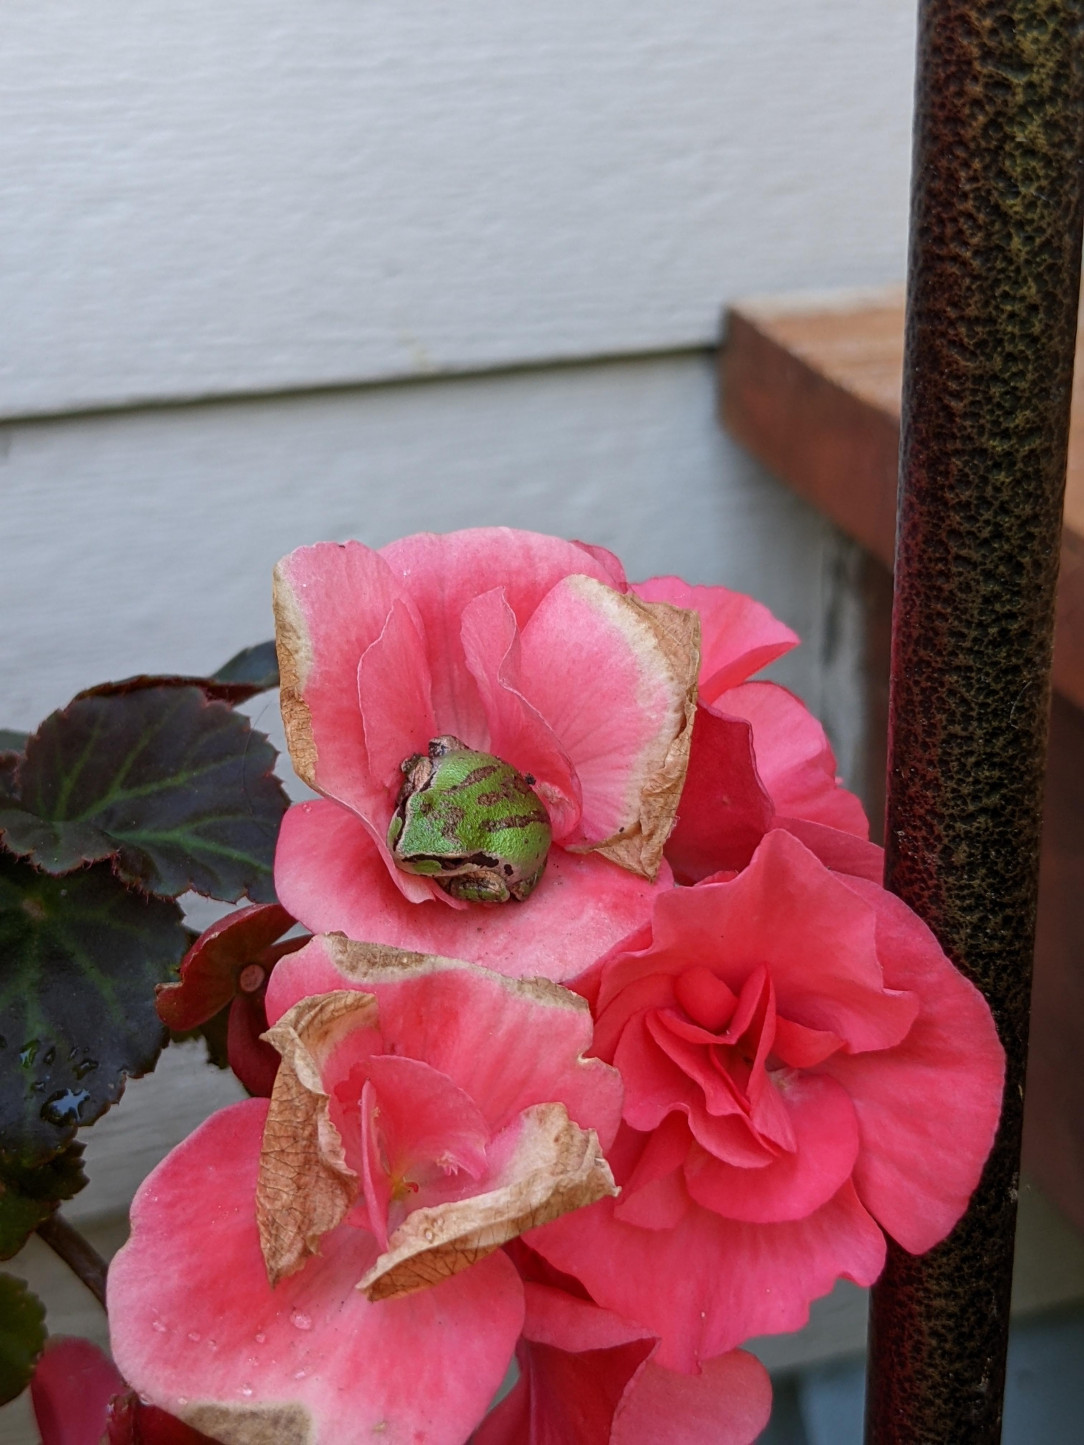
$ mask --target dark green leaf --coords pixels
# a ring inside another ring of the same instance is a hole
[[[0,1259],[10,1258],[20,1249],[27,1238],[55,1209],[60,1202],[70,1198],[87,1184],[82,1165],[83,1144],[73,1143],[55,1158],[35,1167],[21,1167],[16,1164],[0,1165]]]
[[[89,862],[101,861],[119,852],[118,843],[92,825],[77,823],[54,823],[28,810],[19,802],[0,798],[0,836],[6,849],[17,856],[30,858],[39,867],[53,874],[69,873]]]
[[[0,1274],[0,1406],[18,1397],[29,1384],[35,1364],[45,1344],[44,1307],[23,1281],[7,1274]]]
[[[106,840],[113,848],[114,867],[123,879],[156,894],[176,896],[189,889],[230,902],[245,894],[258,901],[272,900],[271,869],[278,826],[288,801],[272,771],[277,754],[265,737],[223,702],[211,701],[194,686],[155,686],[124,692],[85,693],[46,720],[30,740],[18,776],[21,808],[58,827],[34,835],[33,826],[20,818],[0,819],[10,848],[50,871],[63,874],[80,861],[103,858]]]
[[[140,1075],[153,1067],[166,1035],[154,1007],[155,985],[172,977],[189,941],[177,904],[126,889],[106,862],[57,878],[7,854],[0,854],[0,1166],[28,1166],[55,1156],[71,1139],[78,1125],[90,1123],[121,1095],[126,1075]]]
[[[251,688],[253,693],[279,687],[279,674],[275,641],[269,641],[244,649],[233,657],[213,674],[212,681],[233,684],[242,684]]]

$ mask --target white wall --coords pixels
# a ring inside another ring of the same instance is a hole
[[[277,389],[703,344],[713,340],[721,300],[752,290],[897,280],[903,266],[914,0],[355,0],[169,1],[5,0],[0,28],[0,413],[51,412],[138,399]]]

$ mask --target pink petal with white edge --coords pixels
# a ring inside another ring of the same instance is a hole
[[[111,1264],[108,1287],[112,1348],[119,1367],[138,1393],[229,1445],[274,1439],[277,1445],[360,1445],[376,1438],[404,1445],[423,1437],[432,1445],[460,1445],[483,1414],[504,1373],[523,1319],[522,1287],[509,1262],[498,1253],[433,1289],[373,1305],[354,1286],[372,1241],[366,1233],[344,1225],[323,1238],[322,1253],[272,1291],[267,1282],[252,1206],[266,1101],[248,1100],[215,1114],[151,1174],[132,1202],[132,1237]]]
[[[886,984],[915,992],[921,1010],[906,1038],[892,1051],[865,1057],[834,1056],[823,1066],[852,1094],[858,1117],[861,1147],[854,1177],[860,1198],[894,1239],[912,1253],[923,1253],[946,1236],[963,1213],[981,1174],[999,1120],[1005,1059],[988,1006],[978,991],[953,967],[926,926],[895,897],[866,883],[848,880],[849,888],[876,908],[878,944],[885,962]]]
[[[559,843],[577,831],[581,815],[580,786],[567,757],[549,725],[525,699],[520,688],[520,649],[516,621],[502,588],[475,597],[463,610],[462,639],[466,662],[478,686],[488,724],[488,738],[484,748],[535,780],[533,786],[547,807],[554,840]]]
[[[266,1002],[272,1024],[303,997],[353,988],[376,997],[384,1050],[422,1060],[451,1079],[476,1102],[494,1132],[510,1124],[521,1111],[538,1103],[561,1102],[579,1127],[595,1130],[605,1148],[614,1137],[620,1116],[621,1086],[618,1073],[598,1059],[584,1057],[592,1042],[590,1011],[580,997],[542,979],[515,980],[456,960],[400,952],[321,935],[280,963],[272,976]]]
[[[752,726],[757,771],[778,815],[805,819],[855,834],[863,839],[868,837],[868,821],[858,799],[838,783],[836,761],[821,724],[798,698],[777,684],[757,681],[733,688],[720,696],[715,706],[729,716],[745,718]]]
[[[587,551],[566,540],[530,532],[497,527],[462,530],[448,534],[420,533],[388,544],[380,553],[410,595],[423,623],[433,684],[433,701],[443,732],[450,732],[469,743],[486,722],[466,665],[460,635],[460,614],[474,596],[502,586],[520,628],[549,590],[568,574],[587,574],[609,584],[610,572]]]
[[[885,1239],[848,1182],[831,1201],[803,1220],[772,1224],[751,1224],[726,1219],[694,1205],[674,1230],[648,1230],[617,1221],[613,1201],[605,1200],[526,1235],[524,1240],[555,1267],[581,1281],[601,1306],[647,1326],[662,1339],[656,1362],[679,1371],[695,1371],[700,1362],[724,1353],[754,1335],[790,1331],[806,1324],[810,1301],[828,1292],[841,1275],[863,1285],[873,1283],[884,1264]]]
[[[417,905],[407,902],[385,867],[376,846],[360,819],[346,808],[325,800],[296,804],[283,818],[276,854],[275,877],[277,894],[293,915],[314,932],[344,931],[348,936],[470,961],[510,976],[543,977],[557,981],[574,977],[650,917],[656,896],[673,886],[665,866],[653,884],[593,854],[575,855],[553,848],[542,880],[527,901],[449,909],[438,903]]]
[[[582,791],[581,837],[577,846],[624,845],[621,863],[653,876],[672,824],[687,765],[698,663],[698,628],[694,614],[644,603],[585,577],[570,577],[557,584],[544,598],[520,634],[521,691],[554,732],[574,768]],[[626,856],[639,837],[643,860]]]
[[[298,549],[276,564],[274,578],[276,637],[282,681],[281,701],[291,759],[299,776],[314,788],[353,805],[361,789],[364,802],[368,766],[362,719],[357,694],[358,666],[364,652],[381,634],[395,600],[406,591],[380,556],[356,542],[344,544],[323,543]]]
[[[659,576],[632,585],[632,590],[645,600],[665,602],[684,609],[695,610],[701,618],[701,658],[699,685],[701,700],[713,704],[724,690],[737,685],[799,644],[798,636],[755,599],[721,586],[693,586],[674,576]]]

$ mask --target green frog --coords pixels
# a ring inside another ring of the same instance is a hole
[[[500,903],[527,899],[543,874],[552,838],[547,811],[531,785],[536,781],[494,755],[469,749],[457,737],[446,735],[431,739],[426,754],[413,754],[400,765],[405,776],[386,838],[397,866],[406,872],[432,877],[450,896],[470,902]]]

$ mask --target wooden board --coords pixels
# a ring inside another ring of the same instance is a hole
[[[721,409],[726,428],[778,476],[890,568],[894,549],[897,463],[903,354],[903,292],[891,290],[878,293],[837,293],[835,297],[780,298],[740,303],[729,310],[726,341],[721,353]],[[1078,341],[1055,642],[1054,685],[1067,699],[1084,708],[1084,366]]]

